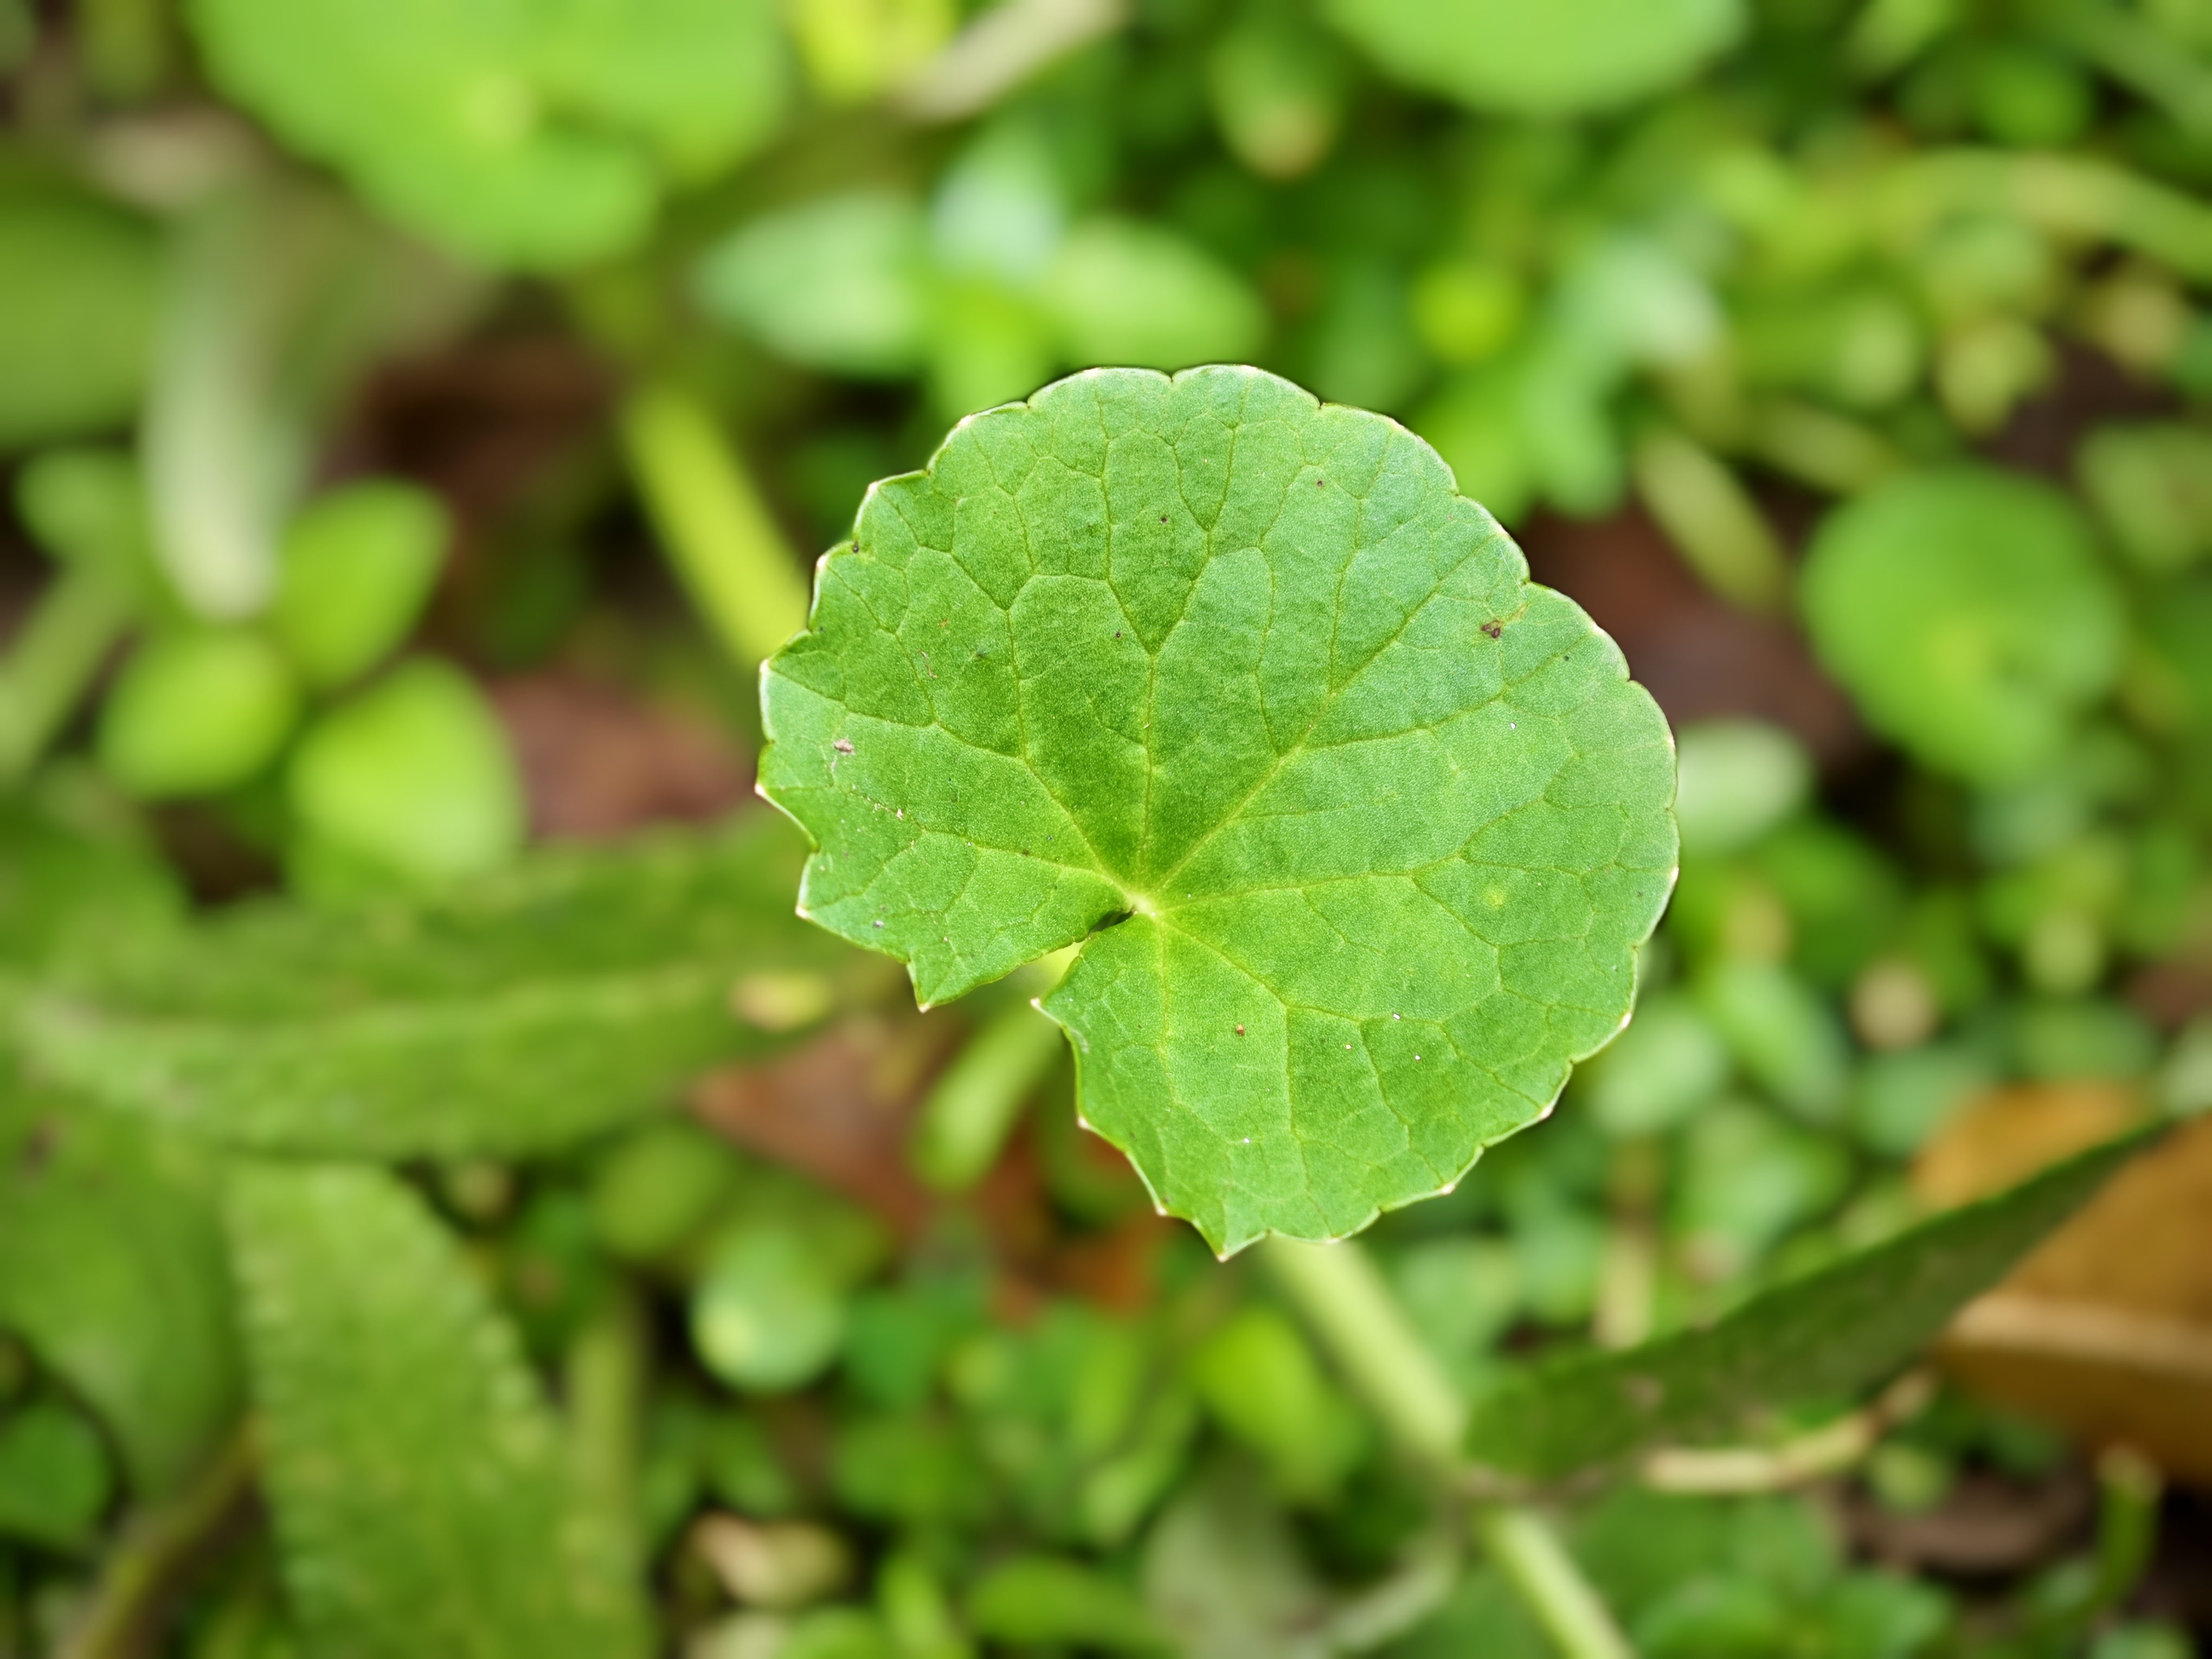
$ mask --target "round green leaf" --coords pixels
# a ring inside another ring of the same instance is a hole
[[[691,1330],[700,1357],[714,1374],[733,1387],[771,1392],[799,1387],[813,1379],[835,1359],[845,1339],[847,1316],[846,1298],[830,1272],[797,1232],[771,1226],[742,1228],[718,1248],[691,1299]]]
[[[749,331],[776,353],[799,363],[855,375],[895,377],[913,369],[922,356],[928,303],[926,232],[921,206],[902,195],[865,190],[811,201],[751,222],[710,252],[697,270],[696,286],[701,302],[712,315]]]
[[[61,1404],[41,1402],[0,1420],[0,1536],[12,1536],[54,1548],[74,1551],[87,1543],[112,1492],[112,1474],[98,1431],[78,1413]]]
[[[1806,619],[1822,661],[1854,696],[1869,722],[1931,767],[1983,783],[2020,778],[2057,754],[2077,713],[2106,692],[2118,671],[2124,640],[2121,605],[2079,510],[2056,488],[2019,476],[1963,465],[1902,477],[1843,507],[1820,526],[1804,568],[1801,590]]]
[[[429,596],[450,533],[446,513],[438,499],[418,489],[392,482],[371,482],[331,492],[306,507],[288,530],[270,625],[303,677],[319,689],[341,685],[365,672],[406,636]]]
[[[1595,1121],[1609,1134],[1626,1138],[1654,1134],[1674,1127],[1713,1100],[1729,1079],[1730,1061],[1727,1048],[1711,1024],[1686,998],[1663,993],[1639,1007],[1635,1023],[1577,1080],[1577,1099],[1586,1100]]]
[[[1535,6],[1509,0],[1329,0],[1325,15],[1389,72],[1413,84],[1445,93],[1474,107],[1531,115],[1559,115],[1619,105],[1680,82],[1738,37],[1745,21],[1741,0],[1553,0]]]
[[[557,268],[620,252],[645,233],[665,181],[693,178],[726,164],[764,140],[781,114],[788,76],[773,8],[764,0],[523,0],[495,6],[416,5],[398,11],[377,0],[195,0],[187,10],[215,83],[299,151],[336,167],[379,207],[460,253],[493,264]]]
[[[161,638],[143,646],[127,663],[103,707],[98,738],[99,757],[110,775],[131,793],[149,799],[210,793],[245,783],[275,757],[297,717],[300,696],[287,664],[273,647],[258,634],[229,630],[184,633]]]
[[[500,723],[471,682],[443,663],[411,662],[320,718],[304,737],[289,769],[289,799],[311,842],[337,858],[356,860],[387,874],[434,881],[472,874],[500,866],[519,848],[524,833],[524,807],[515,764]]]
[[[1565,597],[1528,583],[1521,553],[1419,439],[1383,416],[1329,405],[1260,370],[1212,367],[1178,375],[1093,369],[959,425],[928,467],[872,489],[849,543],[821,562],[811,625],[766,667],[762,788],[813,836],[801,908],[841,936],[906,960],[926,1006],[1074,941],[1084,948],[1045,1009],[1073,1038],[1085,1120],[1131,1157],[1159,1202],[1228,1251],[1268,1232],[1333,1237],[1455,1182],[1483,1146],[1544,1115],[1575,1060],[1607,1042],[1629,1009],[1635,957],[1668,896],[1674,860],[1672,747],[1662,720],[1610,641]]]
[[[1791,732],[1766,722],[1745,718],[1705,721],[1678,732],[1678,787],[1676,813],[1684,850],[1692,854],[1729,853],[1748,845],[1796,810],[1809,793],[1813,781],[1812,758]]]
[[[1045,278],[1044,295],[1073,360],[1170,368],[1246,355],[1257,349],[1266,332],[1267,315],[1261,300],[1239,277],[1194,244],[1157,225],[1101,215],[1074,228]]]

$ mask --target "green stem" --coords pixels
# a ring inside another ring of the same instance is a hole
[[[1396,1442],[1426,1464],[1446,1471],[1458,1466],[1466,1403],[1416,1332],[1369,1255],[1349,1240],[1320,1246],[1277,1238],[1263,1246],[1262,1261]]]
[[[1262,1248],[1262,1262],[1330,1353],[1337,1365],[1401,1448],[1448,1479],[1461,1469],[1466,1405],[1363,1248],[1349,1241],[1321,1246],[1273,1238]],[[1565,1659],[1626,1659],[1633,1651],[1598,1595],[1544,1519],[1527,1505],[1491,1503],[1479,1506],[1474,1521],[1479,1540]]]
[[[64,568],[49,585],[0,665],[0,787],[18,780],[35,763],[76,705],[128,620],[129,605],[106,572],[73,564]]]
[[[581,1512],[606,1531],[605,1550],[635,1567],[644,1555],[638,1472],[640,1426],[646,1381],[646,1346],[640,1310],[629,1295],[617,1292],[572,1339],[563,1356],[562,1382],[578,1486],[586,1499]]]
[[[936,1190],[950,1193],[971,1188],[995,1163],[1024,1102],[1054,1063],[1063,1044],[1059,1026],[1030,1007],[1019,1005],[997,1016],[971,1038],[926,1096],[917,1118],[908,1158],[918,1176]]]
[[[2158,1468],[2125,1446],[2113,1446],[2100,1456],[2098,1466],[2101,1498],[2097,1554],[2097,1581],[2088,1609],[2092,1615],[2118,1607],[2133,1592],[2155,1549],[2163,1483]]]
[[[1756,614],[1777,613],[1788,603],[1790,575],[1778,539],[1757,504],[1730,467],[1680,432],[1660,427],[1645,434],[1634,447],[1631,464],[1642,501],[1708,589],[1735,607]]]
[[[669,385],[647,386],[631,398],[622,414],[622,439],[644,502],[684,581],[725,647],[748,665],[763,660],[805,623],[808,601],[806,584],[743,461],[697,400]]]
[[[1475,1530],[1485,1551],[1547,1632],[1564,1659],[1632,1659],[1632,1650],[1604,1604],[1548,1523],[1533,1510],[1524,1505],[1482,1504],[1475,1511]]]
[[[183,1490],[133,1519],[108,1553],[89,1605],[57,1650],[56,1659],[118,1659],[145,1650],[159,1614],[197,1554],[236,1512],[248,1490],[258,1460],[250,1427],[241,1427]]]

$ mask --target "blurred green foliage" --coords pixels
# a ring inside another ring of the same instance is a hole
[[[1488,1471],[1620,1462],[1626,1478],[1552,1490],[1565,1554],[1639,1654],[2167,1657],[2203,1638],[2168,1619],[2200,1558],[2137,1595],[2156,1515],[2139,1479],[2106,1468],[2097,1523],[1969,1578],[1874,1559],[1966,1490],[2075,1491],[2079,1450],[1960,1392],[1853,1417],[1950,1304],[2063,1209],[2089,1166],[1931,1218],[1908,1166],[1996,1085],[2123,1089],[2153,1114],[2212,1109],[2212,14],[2197,0],[570,0],[371,6],[352,0],[0,3],[0,1656],[161,1650],[193,1659],[426,1652],[950,1659],[981,1653],[1545,1654],[1543,1599],[1475,1544],[1464,1480],[1405,1450],[1403,1382],[1471,1409]],[[796,629],[808,554],[847,541],[868,485],[922,464],[952,422],[1077,368],[1244,361],[1402,422],[1622,640],[1675,714],[1683,867],[1628,1025],[1539,1123],[1341,1253],[1400,1353],[1350,1356],[1294,1281],[1152,1225],[1149,1191],[1077,1123],[1072,1078],[1020,975],[915,1022],[903,986],[791,913],[802,846],[765,812],[578,848],[531,842],[730,805],[734,790],[628,797],[702,726],[738,760],[759,737],[752,670]],[[1715,1496],[1651,1490],[1631,1451],[1792,1455],[1838,1425],[1864,1437],[1825,1488]]]

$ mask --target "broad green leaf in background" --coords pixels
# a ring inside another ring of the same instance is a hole
[[[1806,619],[1822,660],[1853,695],[1870,723],[1933,768],[1984,783],[2018,779],[2057,754],[2079,713],[2110,688],[2120,667],[2125,623],[2113,581],[2098,562],[2087,523],[2071,500],[2045,483],[1994,471],[1955,467],[1901,477],[1842,507],[1819,528],[1804,568],[1800,591]]]
[[[781,356],[808,366],[866,378],[909,374],[943,335],[972,355],[1012,357],[1021,374],[1034,362],[1097,362],[1169,368],[1249,355],[1266,336],[1266,307],[1244,281],[1195,243],[1159,225],[1102,214],[1066,228],[1048,201],[1010,201],[1012,185],[978,163],[945,191],[933,227],[913,200],[879,190],[826,197],[755,220],[710,252],[696,273],[698,295],[710,314],[749,331]],[[951,361],[935,364],[939,380],[962,384],[979,370]]]
[[[1075,227],[1045,276],[1043,295],[1062,332],[1069,360],[1172,369],[1208,361],[1232,361],[1255,351],[1266,334],[1266,312],[1256,293],[1209,254],[1175,233],[1137,221],[1101,215]]]
[[[1539,489],[1538,468],[1522,415],[1522,378],[1517,363],[1510,362],[1454,375],[1411,416],[1413,426],[1451,465],[1461,489],[1481,501],[1504,525],[1523,520]]]
[[[420,1198],[383,1170],[337,1165],[243,1164],[230,1174],[226,1207],[271,1502],[292,1607],[312,1651],[359,1656],[437,1654],[617,1659],[647,1649],[623,1516],[588,1505],[576,1455],[526,1367],[514,1333]]]
[[[411,486],[379,480],[334,490],[314,501],[288,526],[270,618],[271,629],[304,680],[319,690],[339,686],[366,672],[407,636],[431,592],[452,530],[439,498]]]
[[[146,379],[154,331],[160,258],[157,239],[147,225],[114,207],[72,192],[15,186],[0,193],[0,449],[94,431],[124,422],[133,411]]]
[[[765,671],[763,787],[816,841],[802,888],[802,911],[842,936],[908,961],[920,1000],[934,1004],[1079,939],[1084,950],[1045,1007],[1074,1040],[1084,1118],[1132,1158],[1160,1202],[1226,1252],[1265,1234],[1333,1237],[1455,1182],[1482,1147],[1543,1115],[1576,1060],[1610,1038],[1629,1008],[1637,945],[1664,905],[1675,859],[1667,728],[1609,642],[1568,599],[1528,583],[1521,554],[1419,440],[1382,416],[1328,405],[1257,369],[1208,368],[1180,375],[1092,370],[958,427],[929,467],[872,490],[852,544],[822,562],[811,624]]]
[[[952,0],[797,0],[784,9],[811,86],[830,103],[863,102],[908,77],[943,46],[959,22],[960,11]]]
[[[1243,1308],[1213,1332],[1191,1358],[1191,1379],[1201,1400],[1224,1431],[1265,1459],[1277,1493],[1288,1499],[1317,1504],[1328,1501],[1364,1449],[1365,1426],[1355,1409],[1329,1380],[1297,1327],[1279,1309],[1255,1302]]]
[[[1746,21],[1741,0],[1555,0],[1540,7],[1517,4],[1512,0],[1329,0],[1323,15],[1392,74],[1413,85],[1445,93],[1477,108],[1528,115],[1559,115],[1615,106],[1683,80],[1737,38]]]
[[[1609,1134],[1623,1138],[1650,1135],[1674,1127],[1714,1099],[1730,1076],[1730,1056],[1721,1036],[1692,1000],[1674,992],[1644,999],[1630,1027],[1577,1078],[1577,1098],[1586,1102],[1595,1121]]]
[[[290,733],[300,710],[301,692],[282,653],[261,635],[243,629],[201,629],[175,633],[146,641],[132,654],[100,708],[97,751],[103,769],[123,789],[147,799],[210,793],[244,783],[271,762]]]
[[[112,1475],[98,1431],[81,1413],[59,1402],[46,1400],[0,1419],[0,1537],[9,1534],[58,1550],[76,1553],[89,1544],[112,1491]]]
[[[314,908],[270,902],[164,939],[106,940],[26,1006],[22,1036],[42,1064],[106,1102],[252,1147],[379,1157],[511,1154],[556,1146],[657,1107],[684,1079],[718,1060],[757,1051],[772,1039],[730,1012],[731,989],[744,975],[771,971],[834,972],[844,954],[790,916],[789,891],[798,865],[796,838],[774,819],[755,813],[720,831],[648,836],[616,849],[550,853],[435,899]]]
[[[100,1415],[140,1497],[161,1497],[192,1473],[214,1446],[240,1403],[240,1378],[232,1328],[230,1287],[212,1195],[214,1173],[206,1153],[130,1121],[23,1091],[9,1083],[0,1098],[0,1328],[21,1334],[44,1363]]]
[[[2142,1145],[2136,1136],[2085,1152],[2005,1193],[1934,1217],[1887,1242],[1757,1296],[1709,1328],[1665,1337],[1620,1353],[1567,1355],[1512,1375],[1478,1401],[1466,1445],[1474,1461],[1508,1474],[1547,1480],[1620,1462],[1656,1446],[1740,1432],[1752,1412],[1846,1396],[1899,1368],[1934,1335],[1959,1307],[1996,1281],[2014,1261],[2068,1217]]]
[[[1070,1644],[1115,1653],[1160,1654],[1170,1648],[1132,1589],[1094,1569],[1060,1558],[1024,1555],[997,1565],[978,1580],[967,1600],[968,1614],[979,1636],[1017,1646]]]
[[[1744,718],[1702,721],[1679,732],[1676,814],[1685,854],[1725,854],[1751,844],[1798,809],[1809,794],[1814,779],[1813,760],[1801,741],[1785,729],[1765,721]]]
[[[1209,55],[1206,66],[1209,98],[1224,140],[1239,159],[1261,176],[1290,179],[1310,172],[1334,146],[1343,119],[1345,75],[1341,52],[1310,25],[1261,12],[1249,16],[1222,36]]]
[[[397,9],[373,0],[198,0],[188,11],[216,82],[305,155],[339,168],[378,207],[464,256],[493,266],[557,268],[621,252],[646,233],[665,183],[700,179],[762,143],[781,116],[788,74],[773,7],[763,0],[538,0],[494,7],[458,7],[419,0]]]
[[[754,220],[713,249],[697,268],[695,285],[708,313],[755,333],[770,349],[795,362],[860,376],[899,376],[916,367],[922,355],[928,305],[926,240],[922,210],[908,198],[890,191],[866,191],[823,198]]]
[[[66,828],[50,804],[18,797],[0,805],[0,975],[32,975],[74,937],[100,933],[111,939],[137,929],[165,927],[173,923],[185,908],[182,890],[170,869],[148,851],[112,840],[97,839]]]
[[[2212,549],[2212,434],[2197,427],[2174,424],[2107,425],[2094,431],[2078,450],[2075,461],[2081,489],[2122,549],[2142,570],[2160,574],[2184,568]]]
[[[524,841],[526,811],[519,769],[498,717],[475,682],[447,663],[422,659],[408,662],[320,717],[303,737],[287,769],[288,794],[306,836],[299,855],[308,885],[343,890],[351,867],[364,866],[366,874],[436,884],[496,869],[513,856]]]

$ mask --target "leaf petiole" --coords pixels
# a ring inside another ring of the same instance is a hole
[[[621,415],[622,443],[652,519],[676,568],[725,647],[749,667],[770,654],[806,621],[807,590],[752,477],[704,408],[687,393],[662,384],[633,395]]]
[[[1277,1237],[1268,1240],[1261,1259],[1397,1444],[1436,1473],[1449,1478],[1465,1465],[1461,1443],[1468,1408],[1369,1256],[1354,1241],[1311,1244]],[[1528,1504],[1482,1501],[1474,1510],[1474,1528],[1477,1540],[1565,1659],[1628,1659],[1634,1651],[1601,1599],[1544,1516]]]

